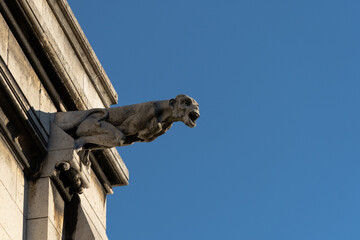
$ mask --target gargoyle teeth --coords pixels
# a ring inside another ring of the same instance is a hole
[[[200,116],[201,115],[196,112],[190,112],[189,115],[189,119],[190,117],[191,121],[195,122]]]

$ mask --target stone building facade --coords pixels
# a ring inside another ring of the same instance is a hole
[[[117,94],[83,33],[66,0],[0,0],[0,240],[84,239],[107,239],[106,230],[106,195],[112,193],[112,187],[128,184],[128,171],[116,149],[111,149],[94,151],[89,155],[90,165],[84,164],[74,150],[71,140],[51,124],[53,113],[94,108],[104,108],[117,103]],[[69,162],[69,166],[76,176],[75,183],[81,182],[83,191],[74,191],[72,186],[74,179],[58,163]]]

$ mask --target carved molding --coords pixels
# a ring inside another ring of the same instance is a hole
[[[25,124],[28,130],[36,137],[35,141],[39,141],[38,144],[45,151],[47,143],[48,139],[48,136],[44,128],[36,116],[35,108],[32,108],[25,96],[10,72],[2,58],[0,56],[0,86],[5,93],[8,99],[16,111],[18,115]]]

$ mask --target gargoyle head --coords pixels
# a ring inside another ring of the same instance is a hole
[[[169,101],[171,107],[172,105],[173,109],[173,116],[176,122],[177,121],[181,121],[188,126],[192,128],[196,126],[196,120],[200,117],[199,108],[199,104],[192,98],[186,95],[180,95],[176,96],[176,98]]]

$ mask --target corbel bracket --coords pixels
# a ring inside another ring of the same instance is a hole
[[[42,167],[41,176],[39,177],[50,177],[65,200],[70,201],[74,193],[81,194],[84,188],[89,188],[89,176],[90,164],[84,163],[81,157],[79,156],[78,151],[74,150],[74,139],[56,125],[52,123],[50,133],[51,131],[47,156]]]

